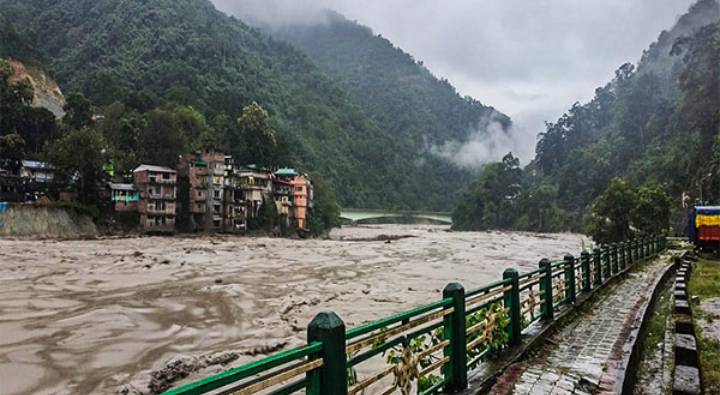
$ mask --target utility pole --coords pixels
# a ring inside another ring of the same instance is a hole
[[[703,177],[699,180],[699,192],[700,204],[703,205],[705,204],[703,198],[703,185],[705,181],[706,180],[712,176],[712,172],[709,172]]]

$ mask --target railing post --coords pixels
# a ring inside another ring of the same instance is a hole
[[[605,271],[603,277],[605,281],[609,280],[612,276],[610,251],[609,247],[606,245],[604,246],[603,247],[603,253],[604,267]]]
[[[660,236],[656,236],[655,241],[655,253],[658,254],[661,252],[661,238]]]
[[[582,277],[583,280],[582,289],[583,292],[588,292],[591,290],[590,271],[590,254],[586,251],[581,252],[581,264],[583,276]]]
[[[618,244],[614,242],[611,246],[612,255],[613,267],[613,273],[615,274],[619,273],[619,263]]]
[[[603,284],[603,274],[601,256],[601,250],[598,248],[594,248],[593,253],[593,270],[595,270],[595,286]]]
[[[624,242],[619,243],[618,248],[619,246],[620,260],[620,269],[621,271],[626,269],[627,267],[626,254],[626,249],[625,247],[626,241],[622,241]]]
[[[542,259],[539,264],[539,267],[544,270],[544,277],[540,281],[540,289],[544,299],[543,304],[542,312],[544,320],[551,321],[554,319],[554,305],[553,296],[552,273],[552,267],[551,262],[547,259]]]
[[[641,260],[645,260],[646,257],[645,240],[644,238],[641,238],[639,242],[639,248],[641,256]]]
[[[444,355],[450,358],[447,365],[443,367],[443,372],[447,381],[444,388],[444,392],[456,392],[466,389],[468,385],[467,378],[467,355],[466,348],[467,344],[465,304],[465,291],[463,286],[458,283],[450,283],[443,289],[443,298],[453,298],[452,306],[454,310],[452,314],[445,316],[444,321],[444,338],[450,342],[449,346],[444,349]]]
[[[346,395],[348,388],[348,376],[345,331],[345,323],[333,312],[320,312],[310,323],[307,331],[308,343],[322,342],[322,353],[314,358],[323,358],[323,366],[308,373],[306,393],[310,395]]]
[[[640,255],[639,240],[637,239],[636,238],[633,242],[633,252],[635,256],[635,262],[638,263],[642,260]]]
[[[521,342],[521,333],[522,329],[519,284],[519,274],[517,270],[513,268],[509,268],[504,271],[503,276],[503,280],[510,280],[510,285],[512,289],[504,293],[504,302],[505,308],[509,309],[510,323],[509,327],[510,343],[511,346],[518,346]]]
[[[625,242],[625,247],[627,259],[628,266],[632,266],[633,262],[634,262],[633,257],[632,250],[632,246],[633,240],[629,240]]]
[[[564,273],[566,289],[565,290],[565,299],[567,303],[575,303],[576,299],[576,287],[575,264],[575,260],[574,256],[569,254],[564,256]]]
[[[656,237],[652,236],[649,240],[650,255],[655,255],[656,249]]]

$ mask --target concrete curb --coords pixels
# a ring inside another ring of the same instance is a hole
[[[629,341],[628,340],[622,348],[626,355],[622,358],[621,365],[618,370],[621,374],[618,378],[613,389],[613,393],[631,394],[636,381],[637,369],[633,369],[638,365],[641,355],[643,340],[652,310],[651,306],[655,303],[659,295],[662,290],[660,286],[678,267],[679,263],[676,258],[675,262],[667,266],[661,275],[657,278],[652,286],[652,290],[649,297],[640,309],[635,317],[634,322],[638,324],[632,329],[628,337]]]
[[[701,379],[697,344],[692,316],[692,311],[687,290],[687,285],[692,269],[692,257],[686,254],[679,261],[679,268],[675,279],[674,288],[675,299],[674,304],[675,330],[674,354],[675,366],[673,377],[672,395],[699,395],[703,393]]]

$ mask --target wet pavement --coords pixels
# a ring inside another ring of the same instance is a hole
[[[621,281],[598,293],[589,305],[584,305],[579,314],[554,333],[539,350],[535,350],[532,357],[510,367],[498,380],[490,393],[497,395],[513,394],[522,395],[536,395],[551,394],[555,395],[613,393],[619,393],[618,386],[624,376],[622,361],[628,351],[627,344],[630,332],[638,326],[637,316],[639,311],[647,302],[657,280],[668,265],[667,259],[659,259],[631,271]]]
[[[457,280],[472,289],[500,279],[505,268],[515,267],[522,271],[534,270],[542,257],[557,258],[580,251],[583,237],[571,234],[541,235],[526,233],[479,232],[455,233],[442,226],[385,225],[346,228],[333,232],[332,240],[299,240],[213,236],[183,237],[154,237],[68,241],[0,240],[0,391],[1,395],[149,393],[151,389],[188,381],[305,343],[305,327],[316,313],[326,310],[336,311],[351,327],[439,299],[444,285]],[[395,241],[390,236],[410,236]]]

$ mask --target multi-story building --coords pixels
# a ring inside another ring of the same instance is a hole
[[[308,209],[311,205],[310,196],[315,193],[312,190],[312,186],[307,175],[299,173],[293,169],[286,168],[275,171],[275,176],[279,179],[287,181],[292,186],[291,205],[291,220],[293,225],[298,229],[303,230],[307,229]]]
[[[273,175],[272,182],[272,186],[274,201],[276,205],[280,223],[285,228],[289,227],[291,224],[293,186],[291,182],[285,179]]]
[[[247,231],[247,208],[239,176],[237,176],[233,158],[227,155],[225,158],[224,196],[223,203],[223,231],[227,233],[243,233]]]
[[[108,187],[110,191],[110,198],[115,212],[133,212],[138,211],[139,194],[137,189],[134,184],[122,183],[108,183]]]
[[[250,166],[246,167],[241,167],[236,169],[235,173],[239,180],[239,185],[242,192],[243,199],[247,208],[247,214],[248,218],[256,218],[260,209],[265,202],[270,202],[272,198],[272,191],[271,174],[269,171]]]
[[[178,224],[180,229],[184,231],[195,231],[218,232],[223,230],[223,226],[225,174],[225,154],[210,148],[205,150],[181,157],[178,163],[178,196],[179,200],[178,211]]]
[[[307,221],[308,217],[309,197],[309,183],[308,178],[304,175],[299,175],[291,181],[293,186],[293,206],[295,225],[298,229],[306,230],[308,227]]]
[[[177,195],[176,191],[177,177],[177,172],[171,168],[151,165],[141,165],[133,171],[133,180],[139,194],[138,209],[140,220],[140,224],[146,232],[175,232],[176,206]]]
[[[51,183],[54,179],[54,168],[49,164],[45,162],[26,160],[21,160],[22,166],[20,172],[20,176],[33,182],[45,184],[46,183]]]

